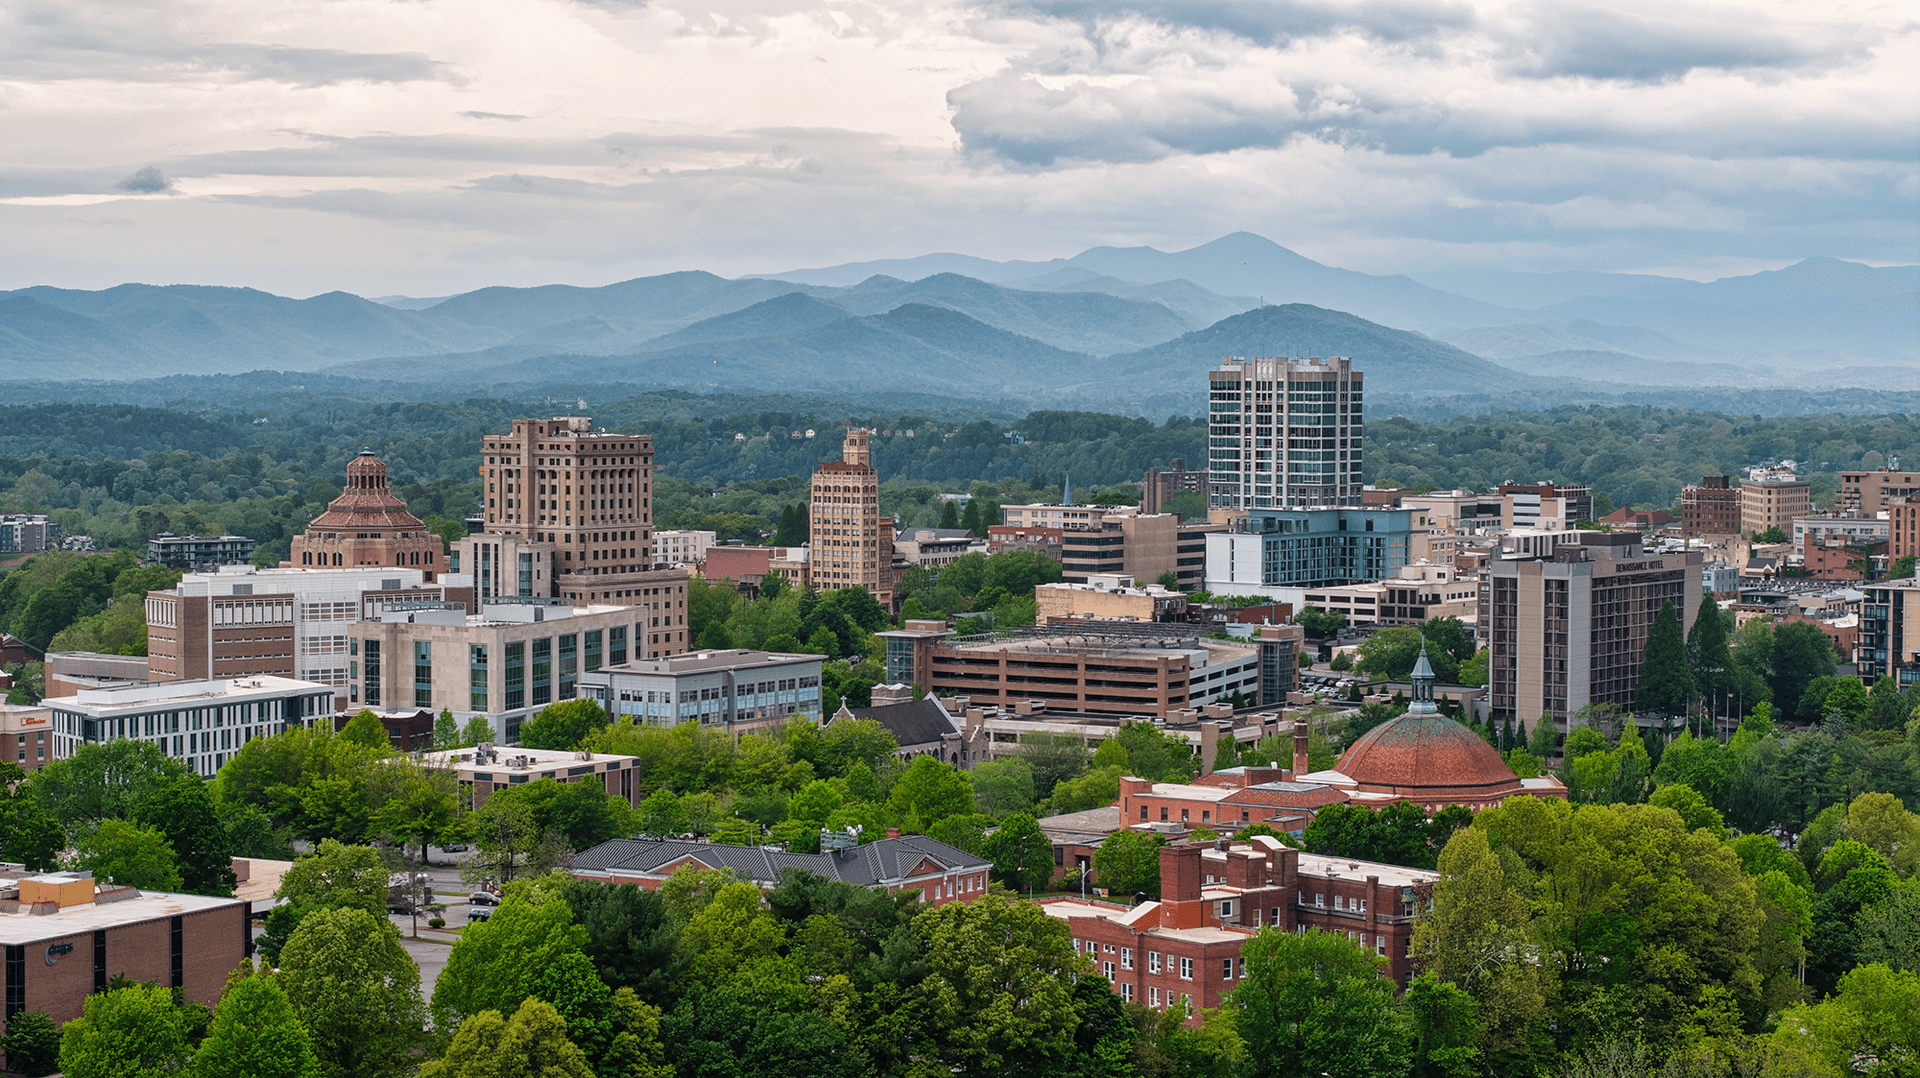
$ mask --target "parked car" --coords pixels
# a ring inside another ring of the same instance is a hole
[[[468,923],[470,924],[487,921],[491,915],[491,911],[487,909],[470,909],[468,916]]]
[[[496,893],[484,891],[476,891],[469,896],[469,904],[477,906],[497,906],[501,897]]]
[[[440,847],[443,852],[450,853],[465,852],[468,848],[465,843],[454,842],[444,845]]]

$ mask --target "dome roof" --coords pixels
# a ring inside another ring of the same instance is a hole
[[[390,492],[386,464],[369,451],[362,451],[346,468],[347,486],[340,496],[329,503],[326,510],[309,524],[309,529],[320,528],[383,530],[419,530],[424,528],[423,522],[408,511],[406,504]]]
[[[1493,747],[1461,723],[1440,715],[1407,713],[1383,724],[1363,735],[1343,756],[1337,769],[1363,786],[1391,787],[1401,791],[1417,788],[1469,788],[1519,784],[1517,775]]]

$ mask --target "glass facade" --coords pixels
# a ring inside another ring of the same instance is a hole
[[[470,657],[470,700],[469,709],[478,712],[489,712],[488,647],[483,645],[473,645],[469,647]]]
[[[503,709],[508,710],[526,707],[526,645],[523,641],[505,644],[505,664]]]
[[[381,704],[381,666],[380,641],[369,639],[364,642],[365,673],[363,699],[368,706],[377,706]]]
[[[570,699],[576,696],[578,665],[578,634],[567,634],[559,637],[559,698]]]
[[[537,707],[552,703],[552,664],[553,641],[550,637],[532,641],[532,676],[531,680],[532,696],[531,705]]]
[[[414,641],[414,706],[418,708],[430,708],[432,704],[432,654],[430,641]]]

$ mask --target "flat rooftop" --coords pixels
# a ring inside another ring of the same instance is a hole
[[[637,660],[617,665],[602,667],[598,673],[614,673],[659,676],[673,676],[796,663],[823,661],[823,656],[814,654],[777,653],[740,649],[725,649],[690,652],[648,660]]]
[[[418,759],[421,765],[463,772],[481,772],[527,776],[529,781],[546,777],[561,779],[571,777],[574,771],[601,773],[630,766],[635,757],[582,751],[548,750],[517,747],[495,747],[490,757],[480,760],[477,747],[420,753]]]
[[[155,706],[242,702],[278,697],[290,692],[334,692],[334,686],[271,675],[254,675],[243,678],[156,682],[118,687],[80,689],[75,696],[48,698],[42,701],[42,707],[100,715],[151,711]]]
[[[90,902],[71,905],[52,913],[34,914],[22,905],[14,913],[0,912],[0,945],[26,945],[173,916],[197,913],[218,908],[244,906],[243,900],[158,892],[138,892],[137,896],[108,902]],[[0,886],[11,890],[19,879],[0,879]]]

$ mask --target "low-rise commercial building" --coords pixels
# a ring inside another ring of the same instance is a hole
[[[336,690],[328,685],[280,677],[265,676],[242,679],[182,680],[114,688],[83,689],[71,696],[49,697],[41,702],[51,713],[51,758],[69,758],[80,745],[130,739],[146,740],[199,775],[212,776],[245,742],[333,716]]]
[[[148,540],[147,563],[188,571],[209,571],[224,565],[248,565],[252,563],[256,542],[252,538],[234,535],[212,536],[182,536],[169,533],[162,533]]]
[[[1209,472],[1205,470],[1187,470],[1184,457],[1174,457],[1167,468],[1149,467],[1145,473],[1142,486],[1143,491],[1140,509],[1143,514],[1156,514],[1166,511],[1166,502],[1176,494],[1184,492],[1197,495],[1204,505],[1209,491]]]
[[[726,649],[698,651],[619,663],[614,662],[581,676],[580,696],[597,700],[610,715],[630,718],[637,724],[668,726],[686,723],[719,726],[736,733],[783,725],[797,717],[816,722],[821,719],[821,656]]]
[[[904,560],[907,566],[917,566],[937,570],[951,563],[958,558],[976,551],[985,552],[986,543],[977,539],[967,529],[907,528],[895,533],[894,550],[897,557]]]
[[[1348,624],[1390,626],[1418,625],[1434,618],[1451,616],[1470,622],[1477,618],[1480,584],[1477,578],[1464,578],[1450,565],[1416,564],[1403,566],[1397,575],[1384,581],[1304,591],[1304,605],[1348,615]]]
[[[1035,586],[1034,594],[1038,623],[1043,625],[1076,618],[1160,622],[1183,620],[1187,602],[1184,593],[1169,590],[1155,583],[1136,588],[1133,577],[1123,574],[1090,574],[1085,583],[1062,582]]]
[[[503,749],[491,743],[473,747],[427,752],[417,757],[421,766],[452,772],[462,791],[462,804],[478,810],[494,792],[544,779],[562,783],[592,783],[636,806],[651,792],[633,778],[637,757],[580,751],[547,750],[518,747]]]
[[[707,552],[716,542],[716,532],[704,530],[661,530],[653,532],[653,552],[652,559],[654,563],[680,567],[697,565],[705,561]]]
[[[45,697],[70,696],[83,689],[120,688],[146,684],[149,680],[148,657],[113,655],[89,652],[50,652],[45,655],[43,693]]]
[[[44,1011],[58,1024],[80,1017],[87,996],[104,990],[116,977],[179,989],[187,1001],[210,1007],[218,1001],[230,973],[251,951],[252,928],[246,901],[140,890],[96,880],[87,871],[29,875],[16,869],[0,878],[0,946],[5,946],[5,1018],[27,1011]]]

